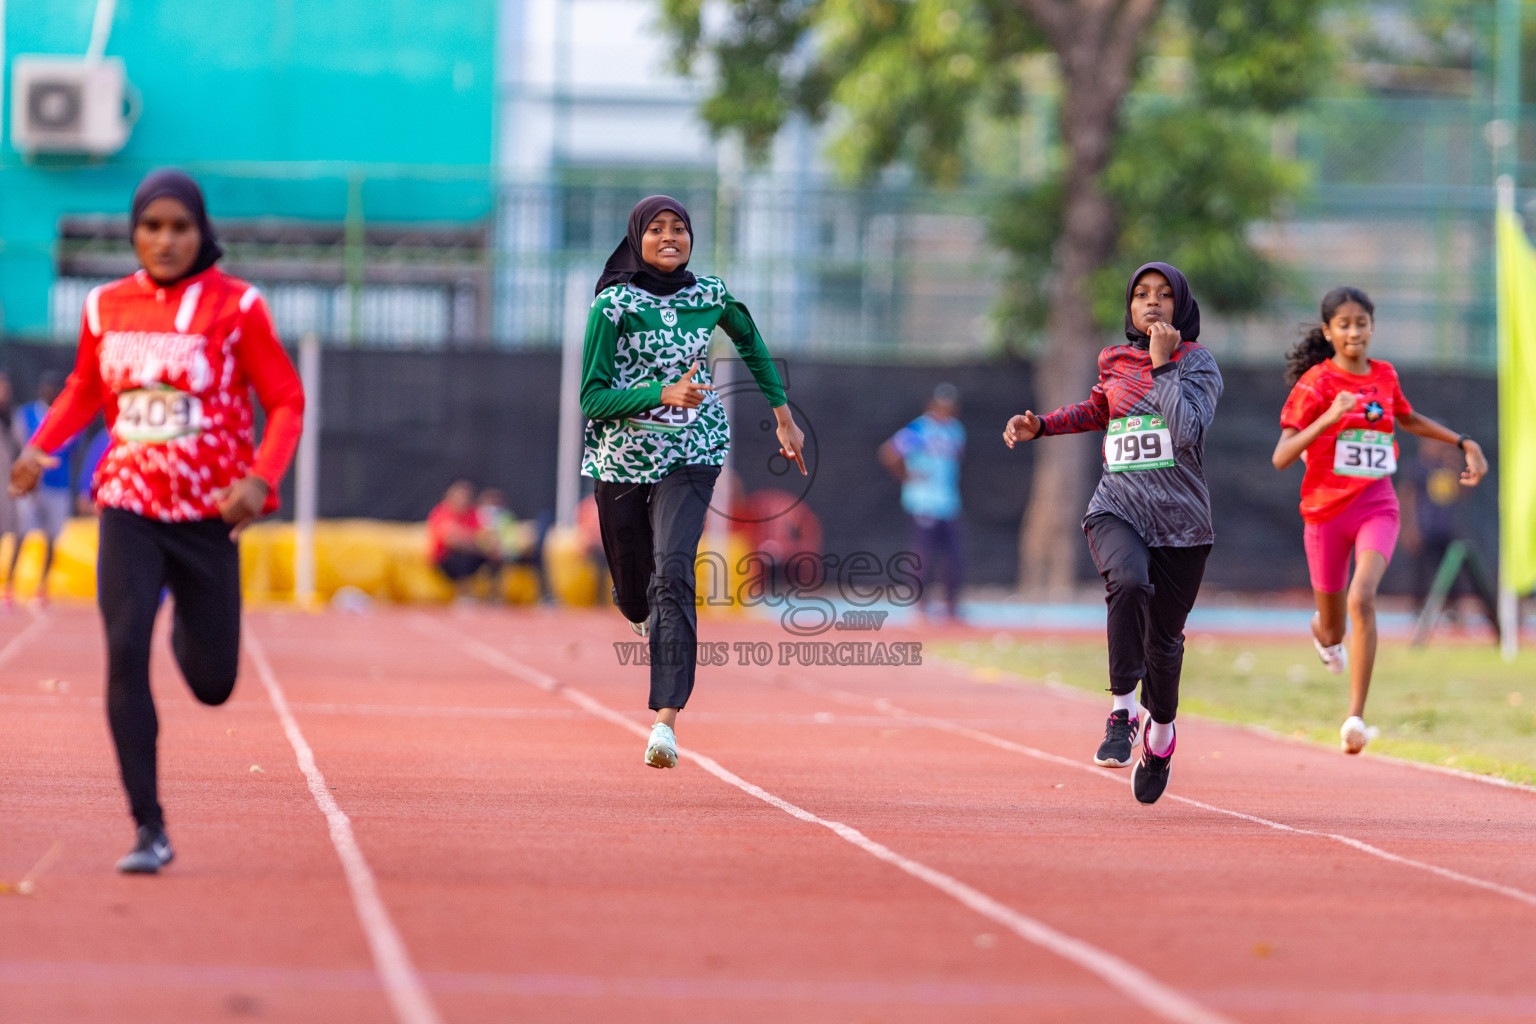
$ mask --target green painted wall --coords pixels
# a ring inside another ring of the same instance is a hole
[[[273,216],[339,221],[346,215],[350,179],[361,175],[363,214],[372,221],[471,221],[487,218],[493,207],[495,0],[119,0],[107,55],[124,59],[129,80],[142,97],[142,114],[123,152],[102,162],[48,156],[26,164],[10,144],[10,61],[18,54],[83,54],[89,41],[96,0],[3,0],[5,138],[0,141],[0,332],[39,334],[47,329],[53,241],[62,214],[126,213],[133,186],[149,168],[178,165],[200,178],[214,218]]]

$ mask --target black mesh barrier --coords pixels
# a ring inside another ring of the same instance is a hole
[[[815,477],[804,482],[777,457],[770,413],[741,364],[732,366],[733,465],[748,493],[772,487],[802,498],[823,527],[823,551],[841,557],[867,551],[883,561],[909,545],[897,487],[875,458],[880,443],[918,414],[940,380],[958,386],[969,443],[961,470],[967,578],[972,583],[1011,585],[1017,573],[1018,536],[1035,446],[1007,450],[1000,437],[1007,416],[1031,406],[1031,370],[1024,364],[884,365],[795,358],[784,363],[791,402],[807,431]],[[421,520],[450,482],[461,477],[502,489],[515,512],[529,518],[554,508],[560,359],[554,352],[418,351],[331,348],[323,353],[320,515]],[[1276,367],[1224,367],[1226,387],[1205,451],[1218,537],[1205,576],[1209,587],[1237,592],[1308,587],[1297,508],[1301,468],[1276,473],[1270,463],[1286,388]],[[1496,466],[1496,384],[1492,376],[1437,370],[1404,370],[1402,387],[1418,411],[1478,438]],[[2,350],[19,401],[31,397],[40,370],[69,370],[74,352],[66,347],[12,342]],[[1491,561],[1497,553],[1497,473],[1469,495],[1463,515],[1472,538]],[[1410,560],[1400,546],[1382,589],[1399,594],[1411,586]],[[1086,578],[1093,573],[1084,542],[1076,532],[1062,540],[1079,550],[1079,571]],[[1097,479],[1097,442],[1082,447]],[[1409,436],[1403,444],[1405,469],[1419,442]],[[284,510],[292,509],[292,475],[284,485]]]

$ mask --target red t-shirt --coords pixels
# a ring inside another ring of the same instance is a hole
[[[447,540],[451,533],[462,531],[478,534],[482,525],[477,507],[472,507],[459,512],[445,501],[434,507],[427,517],[426,527],[430,558],[434,562],[439,562],[449,550]]]
[[[1385,361],[1371,359],[1368,373],[1360,376],[1343,371],[1330,358],[1310,368],[1294,386],[1281,412],[1281,426],[1303,430],[1325,412],[1339,392],[1352,391],[1359,397],[1354,408],[1316,438],[1303,454],[1306,469],[1301,488],[1300,514],[1306,523],[1321,523],[1334,517],[1378,478],[1341,475],[1334,471],[1335,445],[1341,431],[1356,429],[1392,433],[1397,415],[1412,413],[1412,407],[1403,395],[1395,369]]]
[[[219,517],[217,492],[250,474],[264,479],[271,488],[264,512],[276,509],[278,485],[292,459],[302,429],[304,397],[300,379],[278,341],[265,303],[255,287],[212,268],[169,287],[161,287],[143,271],[92,290],[86,300],[75,368],[30,442],[45,451],[55,450],[102,412],[113,441],[96,469],[94,493],[98,504],[169,522],[205,520]],[[268,415],[261,448],[253,445],[253,391]]]

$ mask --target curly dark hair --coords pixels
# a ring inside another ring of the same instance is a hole
[[[1374,304],[1362,290],[1351,286],[1343,286],[1332,289],[1324,296],[1320,305],[1320,319],[1317,324],[1303,325],[1303,338],[1286,353],[1286,383],[1292,387],[1313,366],[1330,358],[1335,354],[1334,346],[1326,339],[1322,326],[1330,321],[1340,307],[1347,302],[1357,303],[1374,318]]]

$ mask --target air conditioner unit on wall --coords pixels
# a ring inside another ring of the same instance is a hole
[[[68,153],[104,156],[118,152],[126,143],[132,123],[125,108],[128,88],[123,62],[118,57],[93,60],[78,57],[16,55],[12,65],[12,144],[21,153]]]

